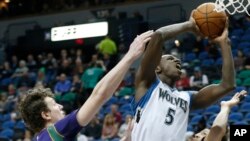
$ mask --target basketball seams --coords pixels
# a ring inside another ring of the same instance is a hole
[[[207,27],[208,33],[209,35],[207,36],[212,36],[213,34],[213,36],[217,34],[212,33],[214,34],[211,33],[212,29],[210,32],[209,28],[211,25],[212,24],[219,29],[222,30],[224,29],[224,27],[218,26],[216,23],[212,22],[205,22],[201,24],[200,27],[205,26],[207,26],[208,28]],[[207,25],[204,25],[205,24]],[[208,25],[209,25],[210,26],[208,26]]]
[[[209,26],[208,21],[208,12],[207,14],[208,10],[207,12],[208,6],[207,4],[206,7],[206,12],[205,17],[207,25],[206,23],[206,26],[208,31],[209,37],[211,35]]]
[[[227,16],[226,16],[225,12],[217,12],[213,10],[215,6],[214,7],[213,3],[205,3],[196,8],[193,14],[193,17],[196,22],[197,26],[199,27],[201,32],[206,36],[213,38],[219,36],[223,31],[225,24]]]
[[[205,22],[203,23],[199,26],[203,26],[205,24],[210,25],[208,24],[213,24],[214,25],[220,29],[224,29],[224,27],[222,27],[217,24],[213,22],[206,22],[208,23]]]
[[[200,10],[201,9],[196,9],[196,11],[202,14],[209,14],[214,12],[212,9],[212,11],[207,13]]]
[[[212,23],[221,28],[224,28],[224,25],[220,26],[222,25],[214,22],[209,21],[205,21],[201,24],[198,25],[202,26],[203,24],[207,24]],[[195,21],[205,20],[205,18],[201,18],[203,19],[198,19]],[[226,17],[224,20],[226,21]],[[221,19],[220,17],[219,19]],[[210,18],[209,17],[209,19],[210,19]]]

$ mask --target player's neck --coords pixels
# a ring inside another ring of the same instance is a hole
[[[169,87],[174,88],[175,84],[175,81],[174,80],[169,78],[162,75],[159,75],[159,78],[163,83],[168,85]]]
[[[50,122],[47,122],[45,126],[45,128],[47,128],[55,123]]]

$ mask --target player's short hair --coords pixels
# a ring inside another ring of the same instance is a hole
[[[49,88],[35,88],[27,91],[25,96],[21,101],[19,106],[19,110],[24,121],[27,127],[36,133],[43,129],[45,127],[46,121],[42,118],[41,113],[49,111],[49,110],[45,101],[43,100],[47,97],[51,97],[52,98],[55,96]]]

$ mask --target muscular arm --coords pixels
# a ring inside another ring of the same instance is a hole
[[[165,41],[176,36],[177,35],[186,31],[191,31],[192,28],[193,30],[194,24],[192,20],[185,22],[171,25],[160,28],[155,32],[147,47],[141,62],[141,64],[137,72],[135,80],[136,93],[135,98],[136,101],[139,101],[142,96],[143,98],[143,96],[152,83],[155,81],[156,77],[155,70],[157,66],[160,62],[162,54],[162,49],[164,41]]]
[[[231,108],[227,106],[222,106],[220,111],[216,118],[215,119],[208,135],[206,138],[206,141],[221,141],[221,140],[225,134],[226,132],[227,125],[228,119],[229,113],[230,115],[230,110]]]
[[[221,37],[217,37],[219,38],[215,39],[215,42],[217,42],[221,48],[222,57],[223,61],[222,70],[222,80],[220,84],[214,85],[210,85],[200,90],[193,98],[193,103],[192,108],[196,109],[197,108],[203,108],[208,106],[212,104],[235,88],[235,72],[233,58],[232,56],[230,42],[228,38],[228,33],[227,29],[225,29]]]
[[[84,126],[89,123],[89,122],[99,110],[104,103],[111,97],[124,77],[127,71],[131,65],[143,52],[145,48],[145,44],[151,39],[152,31],[151,31],[144,33],[136,38],[130,46],[130,48],[128,52],[118,64],[107,74],[101,79],[94,89],[92,93],[88,99],[80,109],[77,114],[77,120],[80,125]]]

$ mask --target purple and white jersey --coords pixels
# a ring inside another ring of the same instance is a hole
[[[68,115],[54,124],[54,126],[53,126],[57,134],[61,137],[63,141],[74,141],[77,135],[83,127],[80,125],[79,124],[76,118],[77,112],[78,111],[73,111]],[[35,141],[54,141],[51,137],[49,133],[48,132],[48,128],[47,128],[45,129],[44,129],[40,132],[38,134],[35,138]]]

